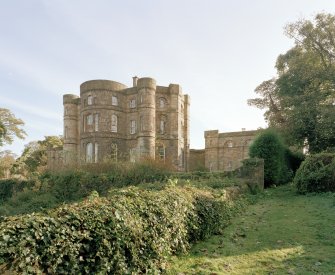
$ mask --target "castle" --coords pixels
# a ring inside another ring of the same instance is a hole
[[[128,87],[123,84],[109,80],[93,80],[85,82],[80,86],[80,96],[69,94],[63,95],[64,115],[64,145],[62,151],[48,151],[48,169],[56,169],[61,166],[77,163],[98,163],[106,160],[135,162],[143,158],[159,159],[170,164],[180,171],[187,171],[201,169],[207,169],[211,171],[227,171],[236,169],[241,165],[241,161],[248,157],[248,147],[256,135],[256,131],[247,131],[227,133],[220,133],[216,131],[205,131],[205,150],[190,150],[189,130],[189,115],[190,99],[188,95],[184,95],[180,86],[176,84],[171,84],[167,87],[156,85],[156,81],[152,78],[143,78],[133,77],[133,87]]]

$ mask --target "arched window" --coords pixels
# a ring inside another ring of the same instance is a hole
[[[87,98],[87,103],[88,105],[92,105],[93,103],[93,98],[90,94]]]
[[[111,118],[111,131],[113,132],[117,132],[118,130],[118,118],[114,113]]]
[[[98,161],[98,146],[99,148],[98,143],[95,143],[95,147],[94,150],[95,148],[94,153],[94,162],[97,163]]]
[[[233,147],[233,143],[230,139],[228,142],[227,140],[227,144],[226,142],[228,148],[232,148]]]
[[[135,120],[131,120],[130,123],[130,134],[135,134],[136,132],[136,121]]]
[[[112,105],[117,106],[118,106],[118,98],[116,96],[112,96]]]
[[[92,143],[87,143],[86,148],[86,162],[88,163],[92,163],[93,159],[93,147]]]
[[[118,159],[118,148],[117,144],[113,143],[112,145],[111,143],[111,155],[110,155],[112,160],[115,161],[119,160]]]

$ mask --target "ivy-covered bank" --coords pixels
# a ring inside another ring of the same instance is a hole
[[[120,274],[160,272],[165,269],[165,263],[167,256],[184,252],[188,250],[190,244],[213,234],[220,233],[234,215],[242,210],[245,205],[245,199],[239,198],[232,201],[228,200],[224,189],[206,190],[188,186],[180,187],[172,185],[168,185],[161,190],[152,191],[131,187],[111,190],[107,197],[101,198],[95,191],[85,200],[79,203],[66,205],[44,213],[32,214],[3,218],[0,225],[0,258],[2,271],[15,271],[20,273],[75,274],[95,274],[99,273]]]

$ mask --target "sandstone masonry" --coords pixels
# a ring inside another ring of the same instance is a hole
[[[62,151],[48,151],[48,169],[56,170],[65,165],[102,162],[108,160],[116,161],[120,160],[134,162],[144,158],[159,159],[170,164],[180,171],[196,171],[200,170],[219,171],[231,171],[240,167],[244,159],[248,158],[249,147],[259,131],[246,131],[221,133],[217,130],[204,131],[205,149],[199,150],[189,149],[189,117],[190,99],[188,95],[183,95],[181,87],[176,84],[171,84],[167,87],[157,86],[154,78],[140,78],[134,77],[132,88],[111,80],[93,80],[85,82],[80,86],[80,96],[69,94],[63,95],[64,115],[64,145]]]
[[[168,161],[179,170],[183,171],[187,170],[189,154],[189,95],[183,95],[180,85],[171,84],[167,87],[157,86],[155,80],[151,78],[141,78],[133,77],[133,87],[129,88],[123,84],[108,80],[93,80],[85,82],[80,86],[80,96],[69,94],[63,95],[64,115],[64,144],[62,157],[64,164],[76,163],[96,163],[106,160],[128,160],[133,162],[146,157]]]

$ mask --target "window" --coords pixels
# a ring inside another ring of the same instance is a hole
[[[165,132],[165,125],[166,123],[164,119],[161,119],[160,122],[160,134],[164,134]]]
[[[131,120],[130,123],[130,134],[135,134],[136,132],[136,121],[135,120]]]
[[[129,152],[129,158],[130,162],[134,163],[136,160],[136,148],[131,148]]]
[[[68,127],[67,125],[64,129],[64,137],[66,140],[69,136],[68,135]]]
[[[165,160],[165,147],[162,145],[158,147],[158,153],[159,157],[161,160]]]
[[[233,142],[232,141],[228,141],[227,144],[228,148],[232,148],[233,146]]]
[[[143,120],[143,116],[140,116],[140,130],[143,131],[144,129]]]
[[[129,103],[131,109],[132,108],[136,108],[136,100],[135,99],[131,99]]]
[[[93,98],[90,94],[87,98],[87,103],[88,105],[92,105],[93,103]]]
[[[181,167],[184,167],[185,163],[185,156],[184,151],[185,150],[181,149],[181,152],[180,159],[181,157],[180,162]]]
[[[93,115],[91,114],[89,116],[88,114],[86,118],[87,120],[87,125],[93,125]]]
[[[226,166],[228,166],[228,170],[232,170],[233,164],[232,166],[232,161],[228,161],[228,165]]]
[[[118,98],[116,96],[112,96],[112,105],[117,106],[118,106]]]
[[[166,102],[165,98],[160,98],[159,101],[159,106],[160,108],[164,108],[166,104]]]
[[[181,123],[181,137],[184,137],[184,124],[182,120]]]
[[[69,109],[70,108],[66,107],[64,109],[64,115],[68,115],[69,113]]]
[[[88,131],[91,132],[92,130],[93,120],[93,116],[94,115],[90,114],[85,117],[84,118],[83,124],[84,132]]]
[[[112,119],[111,124],[111,131],[113,132],[117,132],[118,130],[117,131],[118,125],[118,118],[114,113],[111,118]]]
[[[87,163],[91,163],[93,159],[93,147],[92,143],[87,143],[86,148],[86,161]]]
[[[117,161],[118,155],[118,148],[117,144],[113,143],[112,145],[111,143],[111,158],[113,161]]]
[[[99,114],[95,114],[94,121],[94,126],[95,124],[94,129],[96,131],[98,131],[99,123]]]
[[[94,156],[95,156],[94,161],[96,164],[98,161],[98,143],[95,143],[95,147]]]

